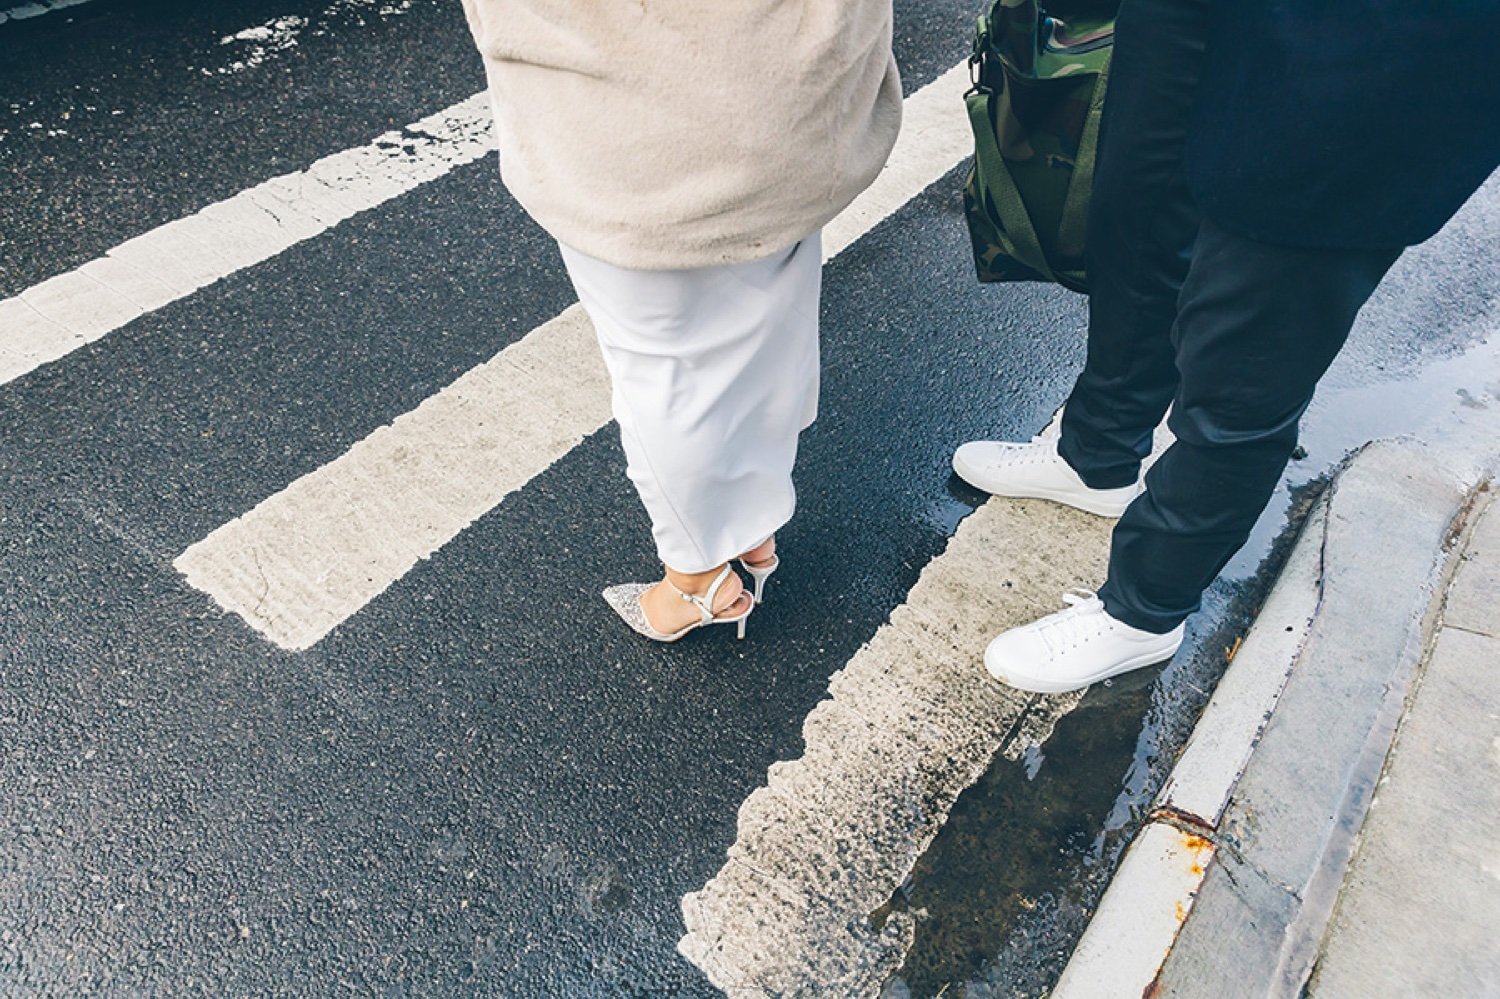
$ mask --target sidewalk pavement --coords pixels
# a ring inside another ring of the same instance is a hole
[[[1051,999],[1165,997],[1361,999],[1385,995],[1462,997],[1500,994],[1500,510],[1489,474],[1456,454],[1410,441],[1372,443],[1349,461],[1311,514],[1275,588],[1227,672],[1056,987]]]

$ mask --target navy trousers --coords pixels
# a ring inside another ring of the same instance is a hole
[[[1401,250],[1312,249],[1255,242],[1200,217],[1184,179],[1182,156],[1205,45],[1208,5],[1204,0],[1124,0],[1119,17],[1089,223],[1090,324],[1086,364],[1066,404],[1059,452],[1092,488],[1111,488],[1133,483],[1151,446],[1152,433],[1170,407],[1169,427],[1178,439],[1147,474],[1147,491],[1124,514],[1113,534],[1109,573],[1100,595],[1110,615],[1144,631],[1168,632],[1199,607],[1203,591],[1242,544],[1273,493],[1297,442],[1298,424],[1318,382],[1346,339],[1356,315]]]

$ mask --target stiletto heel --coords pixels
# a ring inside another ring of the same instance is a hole
[[[726,563],[703,596],[686,593],[667,580],[667,584],[685,601],[694,605],[700,614],[700,619],[670,633],[659,631],[649,623],[640,598],[656,584],[648,583],[629,583],[609,587],[601,593],[608,604],[636,632],[652,640],[662,642],[675,642],[690,632],[709,624],[737,624],[737,638],[744,639],[746,629],[746,620],[756,605],[752,596],[747,602],[743,611],[734,614],[728,613],[742,597],[750,597],[750,593],[742,592],[719,616],[713,612],[713,603],[721,587],[733,573],[731,565]]]
[[[778,569],[780,561],[778,555],[772,554],[768,560],[762,560],[760,564],[753,564],[742,558],[737,560],[747,573],[751,575],[754,583],[752,600],[754,604],[758,605],[762,603],[765,584],[768,579]]]

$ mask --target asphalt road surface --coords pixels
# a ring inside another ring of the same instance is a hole
[[[1083,301],[1056,288],[974,284],[957,193],[962,168],[944,169],[829,262],[825,273],[823,406],[798,464],[799,516],[780,539],[788,559],[744,644],[711,634],[664,649],[629,635],[597,597],[602,585],[655,572],[645,519],[625,478],[614,426],[593,423],[516,488],[300,646],[225,610],[177,568],[184,552],[330,463],[565,311],[575,301],[554,246],[503,191],[493,156],[475,156],[240,267],[229,247],[203,249],[223,274],[16,372],[0,395],[0,995],[366,995],[643,996],[716,994],[704,975],[678,953],[682,898],[716,875],[736,834],[736,812],[776,762],[801,755],[803,720],[983,497],[949,477],[951,448],[972,436],[1026,437],[1048,423],[1083,359]],[[251,0],[213,5],[92,0],[61,10],[0,20],[0,299],[15,300],[119,246],[261,184],[460,104],[483,86],[458,3],[423,0]],[[964,798],[895,901],[926,914],[890,994],[1041,995],[1223,665],[1220,641],[1240,628],[1268,577],[1261,561],[1295,521],[1295,496],[1365,438],[1437,427],[1452,406],[1500,401],[1495,348],[1498,195],[1492,185],[1451,229],[1397,267],[1309,418],[1307,455],[1194,626],[1194,642],[1174,666],[1091,692],[1041,749],[996,765]],[[963,59],[974,9],[968,0],[898,1],[897,50],[911,96]],[[21,341],[15,316],[0,305],[0,351]]]

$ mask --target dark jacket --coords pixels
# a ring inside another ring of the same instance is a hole
[[[1359,248],[1399,247],[1421,242],[1437,231],[1500,163],[1500,0],[1214,0],[1216,6],[1186,156],[1189,183],[1203,213],[1225,227],[1261,241],[1308,246]]]

